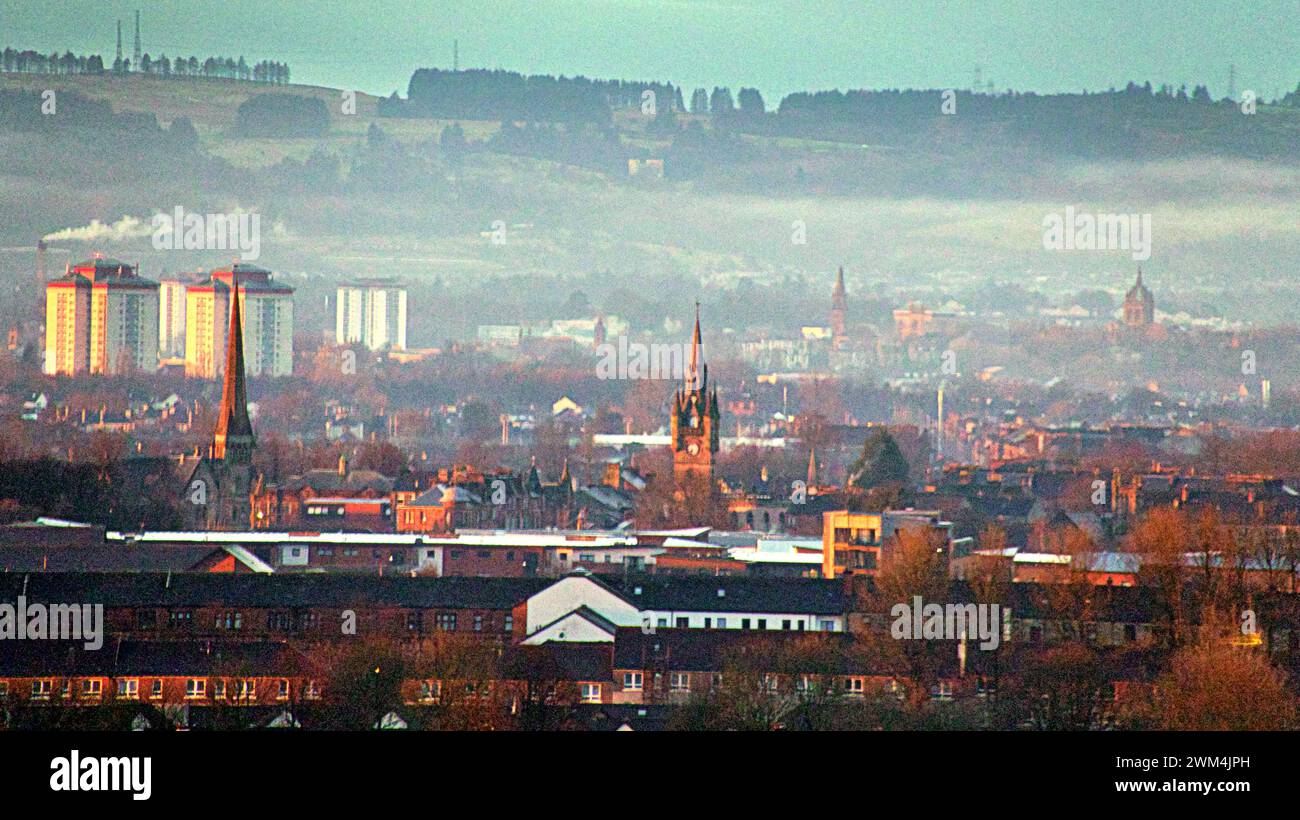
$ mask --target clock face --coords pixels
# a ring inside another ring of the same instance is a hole
[[[698,454],[700,449],[698,443],[692,442],[687,447],[688,453],[693,456]]]

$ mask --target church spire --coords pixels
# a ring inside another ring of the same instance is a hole
[[[232,274],[230,319],[221,405],[214,437],[214,459],[225,459],[230,444],[231,455],[250,456],[255,442],[247,408],[247,397],[244,362],[242,324],[237,273]]]
[[[686,378],[686,393],[697,391],[704,386],[706,380],[702,370],[705,366],[702,360],[702,336],[700,322],[700,307],[698,299],[695,304],[696,312],[694,329],[691,346],[690,358]]]

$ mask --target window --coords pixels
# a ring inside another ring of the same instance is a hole
[[[236,611],[227,611],[218,614],[216,618],[215,627],[220,630],[227,630],[234,631],[242,629],[242,612]]]
[[[284,611],[273,611],[267,614],[267,627],[269,631],[278,632],[287,632],[292,630],[293,620],[291,613]]]
[[[710,681],[712,687],[716,688],[722,685],[722,673],[712,673]]]
[[[601,694],[602,686],[598,683],[582,683],[580,688],[581,700],[584,703],[597,703],[601,702]]]
[[[321,695],[319,683],[315,680],[309,680],[306,687],[305,696],[305,700],[319,700]]]
[[[421,683],[420,701],[427,703],[431,703],[435,702],[439,699],[441,690],[441,681],[435,680],[423,680]]]
[[[8,681],[0,681],[0,699],[6,699],[8,696]]]
[[[218,680],[214,681],[213,692],[213,699],[224,699],[226,696],[226,680]]]
[[[276,700],[288,700],[290,695],[290,683],[288,679],[278,679]]]
[[[953,695],[953,689],[952,682],[947,680],[942,680],[931,687],[931,697],[937,700],[951,700]]]
[[[670,673],[670,691],[677,692],[690,692],[690,677],[689,673],[681,672]]]
[[[436,614],[436,626],[438,630],[445,631],[455,631],[457,628],[457,617],[456,613],[440,612]]]
[[[727,628],[727,619],[723,617],[719,617],[717,620],[717,628],[722,629]]]
[[[1123,629],[1124,635],[1124,640],[1127,642],[1131,642],[1136,641],[1136,626],[1132,624],[1125,624]]]
[[[82,681],[81,690],[82,697],[99,697],[102,693],[102,681],[99,679],[86,679]],[[118,682],[118,687],[119,695],[121,695],[123,689],[122,685],[127,681],[123,680]]]
[[[190,699],[204,698],[206,692],[206,680],[199,678],[192,678],[187,680],[186,685],[185,698]]]
[[[188,610],[170,610],[168,614],[168,628],[177,630],[184,629],[191,629],[193,624],[193,613]]]
[[[788,619],[784,619],[782,622],[782,629],[788,631],[791,627],[791,621]]]
[[[751,620],[748,618],[742,618],[741,621],[741,629],[747,630],[751,628]]]
[[[473,621],[473,627],[474,631],[479,632],[483,631],[483,616],[479,614],[475,614]]]
[[[590,553],[579,553],[579,561],[588,562],[594,562],[594,554]]]
[[[151,682],[150,691],[150,697],[153,699],[158,699],[162,697],[163,691],[163,681],[160,679],[155,679]]]
[[[677,617],[675,621],[676,628],[689,628],[689,617]]]
[[[422,627],[422,612],[417,610],[407,612],[406,623],[406,628],[410,631],[421,631]]]
[[[767,630],[767,619],[757,619],[757,628],[761,630]]]
[[[708,629],[712,628],[712,617],[704,617],[704,629]]]
[[[512,614],[506,614],[503,619],[503,631],[509,633],[513,631],[513,618]]]
[[[643,682],[643,675],[639,672],[625,672],[623,678],[623,689],[629,691],[638,691],[642,690]]]
[[[138,695],[138,679],[131,678],[129,679],[119,679],[117,682],[117,697],[120,699],[135,699]],[[100,681],[94,681],[97,685]]]
[[[821,620],[819,623],[819,627],[821,631],[834,631],[835,627],[834,621],[830,620]]]
[[[41,679],[32,681],[32,689],[31,700],[49,700],[52,688],[52,681],[49,679]]]
[[[155,610],[151,609],[137,609],[135,613],[135,624],[137,629],[144,630],[151,630],[155,628],[157,619]]]
[[[853,676],[845,679],[844,684],[845,691],[852,694],[861,694],[864,690],[864,678]]]
[[[237,682],[236,697],[240,700],[252,700],[256,698],[256,679],[242,679]]]

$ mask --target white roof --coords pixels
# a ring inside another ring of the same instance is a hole
[[[803,565],[820,565],[824,562],[821,554],[794,551],[784,552],[768,552],[753,548],[738,547],[728,550],[729,557],[738,561],[750,563],[796,564]]]
[[[1071,555],[1065,554],[1018,552],[1012,560],[1016,563],[1071,564]]]
[[[244,547],[237,545],[227,545],[223,547],[224,551],[231,555],[255,572],[260,573],[273,573],[274,569]]]
[[[653,546],[639,543],[635,534],[602,530],[548,531],[464,530],[450,535],[432,535],[416,533],[288,532],[260,531],[247,532],[227,531],[149,531],[137,533],[109,531],[104,538],[109,541],[129,541],[149,543],[169,542],[223,545],[273,544],[350,544],[398,546],[437,545],[445,546],[564,547],[583,549]],[[700,546],[713,546],[701,541]]]

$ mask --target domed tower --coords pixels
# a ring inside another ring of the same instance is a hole
[[[696,319],[690,357],[683,387],[676,392],[670,422],[670,434],[674,466],[674,478],[680,490],[686,484],[703,482],[703,486],[712,487],[714,468],[714,455],[719,449],[720,416],[719,401],[716,390],[710,392],[707,382],[707,365],[703,363],[699,307],[697,302]]]
[[[1154,324],[1154,300],[1151,292],[1143,283],[1141,268],[1139,267],[1135,284],[1126,295],[1123,307],[1123,321],[1126,326],[1141,328]]]

